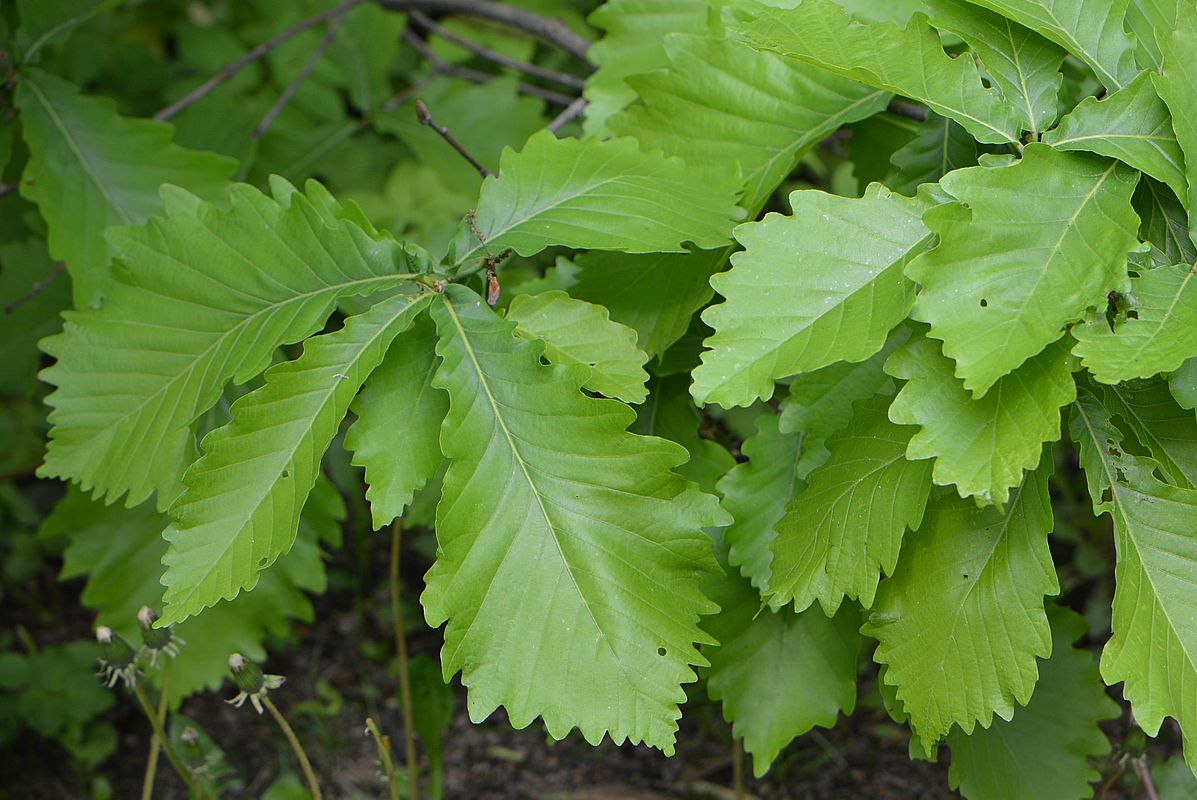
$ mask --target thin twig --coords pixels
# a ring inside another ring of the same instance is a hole
[[[306,30],[344,15],[358,5],[362,4],[365,0],[344,0],[340,4],[325,11],[304,19],[254,48],[242,56],[227,64],[201,85],[154,115],[154,119],[160,121],[169,120],[204,97],[220,85],[233,77],[245,68],[259,60],[270,52]]]
[[[584,111],[587,105],[587,100],[583,97],[578,97],[556,116],[546,127],[548,131],[556,133],[567,124],[580,116]]]
[[[1147,763],[1145,756],[1134,759],[1135,769],[1139,777],[1145,792],[1147,800],[1159,800]]]
[[[408,667],[409,663],[400,598],[400,562],[402,531],[402,519],[397,519],[392,526],[389,579],[392,616],[398,659],[400,690],[404,728],[405,754],[408,779],[408,800],[419,800],[419,775],[416,751],[416,737],[409,671]]]
[[[1103,783],[1095,795],[1093,800],[1104,800],[1106,793],[1125,771],[1125,767],[1120,765],[1117,770],[1110,775]]]
[[[489,20],[522,31],[553,45],[589,64],[586,54],[592,42],[572,31],[561,20],[548,18],[516,6],[490,0],[375,0],[381,7],[398,11],[410,11],[417,10],[439,15],[455,14]]]
[[[65,271],[66,267],[65,262],[59,261],[44,278],[23,295],[4,307],[4,314],[11,314],[20,307],[33,300],[47,289],[59,275]]]
[[[305,776],[309,791],[312,795],[313,800],[323,800],[323,796],[311,764],[304,749],[295,733],[275,704],[264,694],[260,699],[262,703],[272,715],[289,742],[300,764],[301,769]]]
[[[578,77],[511,58],[458,35],[447,29],[418,10],[412,10],[409,15],[415,22],[427,31],[481,58],[516,70],[520,72],[574,88],[580,89],[585,87],[585,81]]]
[[[442,59],[431,49],[427,43],[409,28],[404,31],[404,38],[430,66],[434,73],[447,77],[461,79],[479,85],[488,83],[497,77],[481,71],[449,64]],[[520,81],[517,87],[519,92],[564,106],[570,105],[576,98],[555,91]]]
[[[256,141],[262,139],[278,117],[314,70],[334,40],[344,20],[344,15],[340,15],[329,20],[325,34],[300,71],[279,97],[268,112],[254,129],[251,137]]]
[[[367,731],[375,741],[387,780],[390,800],[399,800],[399,793],[396,784],[396,775],[391,750],[391,744],[390,737],[382,734],[372,717],[366,717],[366,724]]]
[[[733,788],[735,800],[744,800],[745,794],[744,767],[744,759],[743,740],[737,737],[733,742],[732,758],[733,774]]]
[[[427,107],[422,100],[416,100],[416,113],[421,124],[432,129],[476,170],[484,178],[489,177],[492,173],[476,158],[443,126],[439,125],[433,120]]]
[[[928,118],[928,110],[924,107],[914,103],[900,99],[894,98],[888,105],[886,110],[893,114],[911,119],[920,122],[925,122]]]

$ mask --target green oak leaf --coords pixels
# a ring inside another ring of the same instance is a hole
[[[1084,619],[1072,611],[1052,604],[1047,611],[1052,630],[1052,656],[1041,665],[1039,678],[1029,704],[1016,710],[1012,721],[996,720],[988,729],[975,729],[969,736],[955,729],[946,738],[952,754],[948,783],[970,800],[1006,800],[1024,797],[1049,797],[1055,800],[1085,800],[1093,795],[1092,783],[1102,776],[1090,763],[1110,752],[1110,742],[1097,723],[1120,716],[1120,708],[1106,694],[1091,652],[1071,645],[1087,631]]]
[[[930,113],[927,120],[919,126],[914,138],[893,152],[889,159],[895,169],[884,182],[890,189],[901,194],[913,195],[921,184],[938,182],[944,175],[956,169],[977,164],[977,146],[975,140],[962,128],[950,119]]]
[[[1063,326],[1082,317],[1087,308],[1105,304],[1108,291],[1127,289],[1126,257],[1137,241],[1138,220],[1130,204],[1138,173],[1116,162],[1078,153],[1065,153],[1035,143],[1028,145],[1022,159],[1009,166],[973,168],[955,171],[940,181],[943,188],[960,202],[933,207],[923,216],[927,227],[940,236],[938,246],[910,262],[906,273],[923,287],[911,316],[932,325],[929,335],[944,342],[944,353],[956,362],[955,373],[975,397],[981,397],[1002,377],[1060,337]]]
[[[1191,769],[1197,770],[1197,704],[1186,688],[1197,682],[1197,547],[1192,522],[1197,515],[1197,491],[1165,484],[1153,476],[1154,461],[1124,451],[1121,432],[1113,425],[1108,411],[1091,394],[1081,391],[1073,408],[1071,431],[1078,445],[1095,514],[1109,514],[1113,523],[1117,556],[1111,639],[1106,643],[1101,660],[1101,675],[1108,684],[1124,682],[1123,695],[1129,700],[1137,722],[1150,737],[1156,735],[1166,715],[1177,719],[1183,736],[1185,757]]]
[[[672,753],[683,683],[696,680],[692,666],[706,663],[693,644],[710,640],[697,626],[699,616],[717,609],[701,592],[703,574],[717,570],[703,527],[728,523],[716,500],[670,470],[686,460],[685,449],[664,440],[627,433],[634,413],[618,401],[587,397],[579,391],[588,372],[580,366],[542,366],[543,343],[517,339],[514,324],[497,317],[471,290],[451,285],[431,310],[440,332],[441,365],[433,384],[449,393],[451,407],[441,433],[441,447],[450,461],[437,514],[438,555],[421,598],[430,625],[447,624],[441,662],[446,677],[461,670],[471,718],[479,721],[503,704],[514,727],[523,728],[539,716],[556,739],[575,727],[593,744],[609,733],[615,741],[644,742]]]
[[[881,349],[891,329],[905,318],[915,300],[915,285],[904,275],[904,267],[932,238],[920,217],[930,201],[925,197],[911,199],[896,195],[880,184],[873,184],[860,199],[840,197],[816,190],[800,190],[790,195],[793,216],[769,214],[761,221],[739,226],[734,233],[746,250],[732,256],[733,269],[712,279],[711,284],[727,300],[704,311],[702,320],[715,329],[695,373],[692,392],[697,401],[731,407],[771,397],[777,378],[812,371],[839,361],[863,361]]]
[[[1175,370],[1187,359],[1197,355],[1197,266],[1182,263],[1144,271],[1132,278],[1127,298],[1131,305],[1125,316],[1120,314],[1112,328],[1103,311],[1091,311],[1082,323],[1074,326],[1072,332],[1077,341],[1073,352],[1098,382],[1112,384]]]
[[[891,423],[885,414],[891,398],[880,395],[855,404],[855,414],[846,429],[828,439],[829,461],[808,476],[806,488],[791,500],[782,519],[776,525],[777,535],[769,545],[773,555],[768,602],[775,608],[791,602],[801,612],[817,599],[828,614],[835,614],[846,596],[859,600],[865,608],[872,606],[881,572],[893,574],[906,529],[919,530],[930,489],[931,465],[928,461],[907,461],[905,454],[914,429]]]
[[[872,611],[861,632],[880,640],[874,659],[887,667],[884,681],[893,685],[927,754],[956,725],[969,734],[978,722],[988,728],[994,714],[1007,720],[1030,699],[1038,676],[1036,658],[1046,658],[1053,650],[1043,597],[1060,592],[1047,540],[1053,521],[1047,482],[1054,464],[1048,449],[1039,467],[1027,475],[1003,512],[994,507],[978,508],[973,501],[949,494],[932,501],[919,532],[909,537],[894,575],[881,583]]]
[[[633,404],[643,402],[648,395],[646,384],[649,376],[642,366],[649,358],[636,344],[636,332],[630,328],[612,321],[604,307],[577,300],[562,291],[551,291],[533,295],[520,295],[512,300],[506,317],[517,324],[517,335],[546,341],[545,358],[552,363],[585,365],[592,371],[584,386],[589,390]]]
[[[1161,474],[1168,483],[1185,488],[1197,489],[1197,417],[1190,411],[1180,407],[1171,395],[1165,382],[1161,380],[1133,381],[1111,386],[1092,386],[1091,389],[1109,413],[1121,419],[1126,429],[1146,448]]]
[[[1185,155],[1185,174],[1190,194],[1197,185],[1197,8],[1191,0],[1180,0],[1175,26],[1170,32],[1161,32],[1161,42],[1163,65],[1161,72],[1153,77],[1156,89],[1172,113],[1172,125],[1181,148]],[[1189,238],[1197,245],[1197,215],[1189,214]]]
[[[798,8],[777,9],[758,2],[741,4],[745,18],[737,21],[733,29],[754,47],[798,59],[874,87],[918,100],[940,115],[955,120],[981,142],[997,144],[1018,142],[1021,123],[1018,111],[995,90],[984,87],[976,64],[970,59],[953,59],[944,51],[936,31],[928,25],[925,16],[917,16],[903,29],[889,23],[870,23],[854,19],[835,0],[805,0]]]
[[[1011,488],[1022,484],[1024,470],[1033,469],[1039,463],[1044,443],[1056,441],[1060,435],[1060,408],[1075,400],[1076,390],[1069,367],[1068,339],[1059,340],[1003,378],[982,399],[974,399],[954,375],[952,362],[941,354],[938,343],[920,335],[892,355],[886,364],[887,374],[906,382],[889,408],[889,417],[895,424],[920,426],[907,447],[906,456],[912,460],[934,458],[933,481],[942,486],[955,485],[961,497],[973,496],[986,504],[1005,505]]]

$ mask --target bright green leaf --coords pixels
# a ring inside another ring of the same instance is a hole
[[[1005,505],[1011,488],[1022,484],[1024,470],[1034,469],[1039,462],[1044,444],[1060,437],[1060,408],[1076,399],[1076,390],[1069,364],[1068,339],[1061,339],[1000,380],[982,399],[974,399],[954,375],[952,362],[942,355],[937,342],[919,335],[886,362],[887,373],[906,382],[889,409],[889,417],[895,424],[920,426],[905,452],[910,460],[934,458],[933,482],[942,486],[955,485],[961,497],[973,496],[987,504]]]
[[[723,534],[728,545],[728,562],[735,567],[760,591],[768,588],[772,555],[768,545],[776,536],[776,527],[800,483],[796,470],[804,436],[796,433],[779,432],[780,415],[765,412],[757,418],[756,433],[746,438],[741,446],[741,452],[748,460],[735,465],[717,484],[723,507],[735,520]]]
[[[1168,482],[1180,487],[1197,489],[1197,418],[1191,411],[1180,408],[1172,397],[1164,381],[1131,381],[1120,385],[1093,387],[1103,406],[1111,414],[1120,417],[1130,431],[1148,451],[1157,464],[1161,474]]]
[[[446,677],[461,669],[472,719],[481,720],[503,704],[514,727],[523,728],[541,715],[550,734],[559,739],[575,726],[592,743],[608,732],[616,742],[640,740],[671,753],[684,683],[695,680],[692,665],[705,663],[693,643],[709,641],[697,626],[698,616],[716,609],[701,593],[702,574],[715,569],[708,538],[699,529],[728,522],[715,501],[669,471],[686,459],[682,447],[625,432],[633,413],[618,401],[585,397],[579,390],[587,375],[581,367],[541,366],[542,343],[515,339],[514,325],[497,317],[468,289],[451,285],[432,312],[442,336],[438,351],[443,361],[434,384],[448,391],[452,402],[442,433],[442,446],[450,461],[437,518],[438,554],[421,601],[433,626],[448,622],[441,660]]]
[[[1161,42],[1171,34],[1175,27],[1180,4],[1183,0],[1131,0],[1126,10],[1126,21],[1128,30],[1135,35],[1139,66],[1159,72],[1163,63]]]
[[[411,502],[415,491],[422,489],[444,462],[439,443],[440,428],[448,409],[448,395],[430,385],[437,366],[435,326],[425,314],[415,320],[412,328],[396,337],[381,365],[371,374],[364,388],[350,406],[358,420],[346,431],[345,447],[353,453],[353,464],[365,468],[366,497],[370,504],[374,529],[379,529],[397,518]]]
[[[1017,110],[1034,136],[1052,126],[1056,119],[1062,75],[1059,71],[1066,54],[1064,50],[1030,30],[988,10],[957,0],[930,0],[932,25],[961,37],[979,55],[988,75]]]
[[[786,744],[816,726],[833,728],[840,712],[851,715],[856,699],[857,656],[860,648],[859,611],[854,607],[845,607],[831,620],[816,608],[796,615],[791,609],[761,610],[759,596],[740,576],[730,575],[711,581],[707,593],[722,608],[718,614],[703,620],[703,628],[721,644],[715,649],[703,648],[712,663],[707,684],[711,699],[722,702],[724,718],[733,724],[733,735],[743,740],[745,750],[753,757],[754,774],[761,778]]]
[[[993,507],[978,509],[973,501],[948,494],[931,503],[921,529],[907,542],[894,574],[880,585],[872,613],[862,632],[879,640],[874,660],[887,666],[885,681],[897,687],[897,695],[927,751],[956,724],[971,734],[977,722],[988,728],[995,713],[1007,721],[1015,712],[1015,703],[1025,705],[1032,695],[1038,675],[1036,660],[1052,653],[1050,633],[1043,597],[1060,591],[1046,537],[1054,525],[1047,483],[1054,463],[1048,450],[1041,464],[1015,492],[1004,513]]]
[[[1183,363],[1180,368],[1169,376],[1169,389],[1177,403],[1186,409],[1193,410],[1197,409],[1197,358],[1192,358]]]
[[[1116,158],[1168,185],[1183,202],[1187,192],[1184,168],[1184,158],[1172,127],[1172,120],[1167,107],[1154,90],[1149,73],[1143,73],[1124,88],[1100,100],[1094,97],[1086,98],[1053,129],[1043,137],[1043,142],[1061,150],[1082,150]]]
[[[950,119],[931,114],[926,122],[920,124],[915,137],[894,152],[889,159],[896,169],[885,181],[886,186],[898,193],[913,196],[920,185],[939,181],[945,174],[959,168],[971,166],[977,163],[977,144],[966,131]]]
[[[918,100],[940,115],[954,119],[980,141],[988,143],[1017,143],[1022,125],[1017,111],[997,91],[986,88],[972,59],[951,59],[941,46],[937,32],[927,24],[925,17],[915,17],[904,30],[894,25],[862,22],[854,19],[833,0],[805,0],[798,8],[782,10],[757,3],[746,5],[752,16],[736,25],[737,32],[753,46],[807,62],[868,85]]]
[[[158,188],[165,183],[178,185],[208,200],[223,197],[237,162],[223,156],[181,148],[171,143],[172,128],[162,123],[120,117],[111,99],[82,96],[74,86],[41,70],[31,69],[21,72],[15,97],[31,158],[21,178],[21,194],[38,205],[49,229],[49,247],[52,257],[66,261],[73,283],[77,306],[92,305],[98,301],[110,252],[104,238],[104,229],[113,225],[138,225],[164,210]]]
[[[546,341],[545,358],[552,363],[584,365],[590,369],[590,376],[583,385],[589,390],[633,404],[643,402],[649,393],[645,385],[648,375],[643,366],[649,357],[637,347],[635,330],[610,320],[606,308],[571,298],[566,292],[551,291],[533,295],[518,295],[510,305],[506,317],[517,325],[517,335]]]
[[[1081,317],[1087,308],[1105,304],[1108,291],[1127,289],[1126,256],[1137,241],[1138,220],[1129,203],[1139,173],[1117,163],[1084,154],[1059,152],[1039,143],[1027,146],[1024,158],[1011,166],[970,168],[949,174],[940,184],[959,201],[931,209],[923,218],[928,228],[940,235],[939,245],[911,262],[906,273],[923,287],[912,316],[931,324],[931,336],[944,342],[944,353],[956,362],[956,374],[976,397],[982,397],[996,381],[1059,338],[1064,325]]]
[[[1161,74],[1153,76],[1156,89],[1172,113],[1172,122],[1177,140],[1185,154],[1185,172],[1190,193],[1197,184],[1197,6],[1190,0],[1180,0],[1186,6],[1178,10],[1176,27],[1169,33],[1162,36],[1163,69]],[[1197,245],[1197,216],[1190,214],[1189,224],[1190,238]]]
[[[413,319],[427,304],[430,293],[395,293],[361,314],[349,318],[341,330],[307,340],[302,356],[266,371],[266,384],[232,404],[232,421],[203,439],[204,454],[183,476],[184,492],[169,510],[175,522],[162,534],[171,545],[162,561],[166,565],[163,621],[177,622],[255,585],[260,572],[289,550],[295,538],[301,510],[319,474],[321,460],[362,384],[382,361],[392,341],[412,324]]]
[[[1048,611],[1052,629],[1052,656],[1040,667],[1040,676],[1029,704],[1016,710],[1012,721],[995,720],[988,729],[978,729],[966,736],[954,729],[946,739],[952,753],[948,782],[970,800],[1010,800],[1014,798],[1046,797],[1055,800],[1085,800],[1093,795],[1092,783],[1102,776],[1089,762],[1108,754],[1111,744],[1097,723],[1120,716],[1120,708],[1105,693],[1093,656],[1086,650],[1073,648],[1072,644],[1086,632],[1085,620],[1073,612],[1053,605]]]
[[[1130,82],[1139,72],[1135,63],[1133,38],[1123,29],[1129,0],[968,0],[974,4],[988,8],[1036,32],[1064,48],[1090,66],[1104,86],[1111,92],[1117,91]]]
[[[726,244],[733,222],[744,214],[734,203],[735,183],[730,179],[716,182],[693,174],[680,159],[667,158],[659,153],[642,153],[633,139],[596,140],[558,139],[547,131],[532,136],[519,154],[507,149],[500,160],[500,172],[484,181],[472,225],[464,223],[455,239],[452,262],[459,270],[469,262],[510,247],[524,257],[554,245],[635,253],[683,251],[684,241],[705,249]]]
[[[1169,189],[1151,178],[1143,177],[1134,196],[1134,207],[1142,221],[1140,234],[1143,239],[1156,247],[1161,254],[1160,264],[1193,263],[1197,260],[1197,247],[1188,235],[1188,217],[1184,207]]]
[[[881,349],[890,330],[906,316],[914,301],[915,285],[904,276],[904,266],[931,237],[920,216],[928,201],[898,196],[876,183],[859,199],[841,197],[814,190],[795,191],[790,197],[793,216],[767,215],[762,221],[739,226],[734,234],[747,250],[732,257],[733,269],[712,279],[712,285],[727,300],[703,313],[703,320],[715,329],[700,367],[694,373],[693,395],[701,403],[713,402],[729,408],[772,396],[775,379],[817,369],[842,360],[863,361]]]
[[[337,299],[396,287],[427,266],[426,255],[386,239],[376,240],[353,224],[319,211],[322,188],[312,183],[306,195],[286,192],[285,206],[245,185],[233,190],[230,210],[221,211],[179,191],[168,192],[167,216],[137,229],[119,229],[109,235],[119,259],[102,308],[67,313],[64,333],[43,342],[43,349],[59,360],[41,376],[58,389],[47,398],[54,426],[41,475],[70,479],[112,502],[128,491],[130,504],[138,504],[156,490],[160,508],[171,502],[194,447],[190,424],[216,402],[229,379],[242,384],[265,369],[278,345],[300,341],[322,328]]]
[[[1197,268],[1183,263],[1145,271],[1132,278],[1127,300],[1132,304],[1126,316],[1120,314],[1112,330],[1103,310],[1090,312],[1083,323],[1072,328],[1077,344],[1073,351],[1098,382],[1112,384],[1136,378],[1144,378],[1178,369],[1183,361],[1197,354]]]
[[[891,424],[885,413],[891,399],[882,395],[856,404],[853,419],[847,428],[827,441],[831,456],[827,463],[809,475],[806,488],[792,499],[776,529],[777,535],[770,545],[773,555],[769,602],[775,608],[790,602],[801,612],[817,599],[828,614],[834,614],[846,596],[857,600],[868,609],[873,603],[881,572],[893,574],[906,529],[919,530],[930,487],[931,463],[906,460],[905,453],[914,429]]]
[[[1106,643],[1101,660],[1101,675],[1108,684],[1125,682],[1123,694],[1130,701],[1136,721],[1148,735],[1155,736],[1165,716],[1177,719],[1184,738],[1186,759],[1191,769],[1197,769],[1197,699],[1187,688],[1197,682],[1197,542],[1191,521],[1197,516],[1197,490],[1169,486],[1153,477],[1153,461],[1124,452],[1121,433],[1111,422],[1109,414],[1089,393],[1081,392],[1075,405],[1071,428],[1081,450],[1081,460],[1095,512],[1112,516],[1117,556],[1111,639]]]
[[[670,66],[666,69],[627,79],[643,100],[608,121],[607,127],[613,134],[633,136],[647,149],[658,149],[683,159],[696,171],[720,180],[733,162],[739,165],[744,188],[741,204],[750,211],[759,208],[793,168],[803,153],[843,125],[866,118],[883,109],[890,95],[801,62],[750,48],[741,41],[671,33],[663,39]]]

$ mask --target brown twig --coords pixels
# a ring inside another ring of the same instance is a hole
[[[1147,800],[1159,800],[1158,794],[1155,788],[1145,756],[1134,759],[1135,770],[1142,784]]]
[[[430,66],[434,73],[445,77],[462,79],[475,84],[485,84],[495,79],[495,75],[449,64],[433,52],[426,42],[409,28],[404,33],[404,38]],[[564,106],[570,105],[576,98],[555,91],[520,81],[517,86],[518,92]]]
[[[408,14],[423,29],[481,58],[526,74],[578,89],[585,88],[585,81],[575,76],[514,59],[459,36],[416,9]]]
[[[587,106],[587,100],[583,97],[578,97],[557,115],[545,128],[549,131],[555,133],[582,114]]]
[[[334,40],[344,20],[344,15],[339,15],[330,20],[325,34],[302,68],[276,101],[268,112],[254,129],[251,137],[256,141],[262,139],[278,117],[314,70]]]
[[[11,314],[20,307],[31,301],[42,293],[52,284],[55,279],[65,271],[66,267],[65,262],[59,261],[44,278],[37,283],[27,292],[23,295],[4,307],[4,314]]]
[[[888,105],[886,110],[893,114],[911,119],[920,122],[925,122],[928,118],[928,110],[922,106],[902,99],[894,98]]]
[[[433,119],[425,103],[421,100],[417,100],[415,105],[417,116],[421,124],[432,129],[476,170],[484,178],[489,177],[492,173],[476,158],[443,126],[437,124]]]
[[[421,11],[439,15],[455,14],[489,20],[527,33],[559,48],[587,63],[586,53],[592,42],[570,30],[561,20],[548,18],[516,6],[490,0],[375,0],[381,7],[398,11]]]
[[[1125,767],[1120,765],[1117,770],[1107,777],[1095,795],[1093,800],[1104,800],[1106,793],[1121,776],[1125,772]]]
[[[357,6],[362,4],[365,0],[344,0],[339,5],[304,19],[254,48],[242,56],[225,65],[206,81],[181,98],[155,114],[154,119],[160,121],[169,120],[204,97],[220,85],[233,77],[245,68],[259,60],[270,52],[306,30],[344,15]]]
[[[419,800],[419,776],[416,749],[416,737],[409,669],[409,664],[400,598],[400,569],[402,526],[402,519],[397,519],[392,526],[389,576],[393,624],[397,650],[404,733],[406,766],[408,777],[408,800]]]

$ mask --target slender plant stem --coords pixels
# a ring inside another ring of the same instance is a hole
[[[375,722],[371,717],[367,717],[366,722],[367,731],[374,738],[387,779],[390,800],[399,800],[399,795],[396,783],[396,775],[391,750],[391,741],[389,736],[383,735]]]
[[[1146,757],[1143,756],[1134,760],[1135,769],[1142,784],[1147,800],[1159,800],[1158,794],[1154,786],[1150,771],[1147,765]]]
[[[1125,771],[1125,767],[1119,766],[1117,770],[1110,775],[1103,783],[1094,797],[1094,800],[1103,800],[1107,792],[1111,787]]]
[[[185,766],[175,751],[173,745],[166,733],[163,722],[159,718],[156,709],[151,705],[143,687],[139,684],[134,684],[132,690],[153,729],[154,735],[158,738],[162,750],[174,769],[188,787],[192,791],[201,799],[206,799],[208,796],[201,783],[196,780],[190,769]]]
[[[581,115],[587,106],[587,100],[583,97],[578,97],[556,116],[545,128],[549,131],[555,133],[567,124]]]
[[[66,263],[59,260],[45,277],[36,284],[26,293],[4,307],[4,314],[10,314],[22,306],[34,299],[46,290],[66,269]]]
[[[733,775],[733,788],[735,800],[742,800],[745,796],[744,763],[743,739],[737,738],[733,739],[732,759]]]
[[[408,796],[410,800],[419,800],[419,775],[416,751],[416,738],[409,671],[409,663],[400,598],[400,570],[402,527],[402,519],[397,519],[392,526],[389,578],[392,616],[398,659],[400,691],[404,729],[405,754],[409,785]]]
[[[261,140],[278,117],[311,74],[335,39],[344,19],[344,15],[339,15],[329,20],[325,34],[299,72],[255,128],[252,134],[254,140]]]
[[[310,792],[315,800],[323,800],[322,792],[311,764],[303,747],[293,730],[275,704],[266,696],[262,696],[261,701],[273,717],[288,740],[299,762]]]
[[[516,70],[523,73],[577,89],[585,88],[585,81],[575,76],[515,59],[485,47],[458,35],[449,30],[418,10],[412,10],[409,15],[416,23],[427,31],[481,58]]]
[[[156,771],[161,744],[158,734],[155,730],[151,738],[150,748],[143,780],[142,800],[148,800],[152,798],[156,776]],[[158,726],[165,730],[165,723],[171,671],[171,661],[167,660],[163,668],[162,677],[162,683],[157,711]]]
[[[417,116],[421,124],[432,129],[480,174],[484,178],[493,174],[457,140],[446,127],[437,124],[433,119],[426,105],[418,99],[416,105]]]
[[[303,20],[290,27],[231,62],[225,65],[206,81],[181,98],[155,114],[153,119],[161,121],[169,120],[204,97],[220,85],[233,77],[245,68],[259,60],[273,50],[305,31],[320,24],[340,17],[365,1],[363,0],[344,0],[340,4]]]

